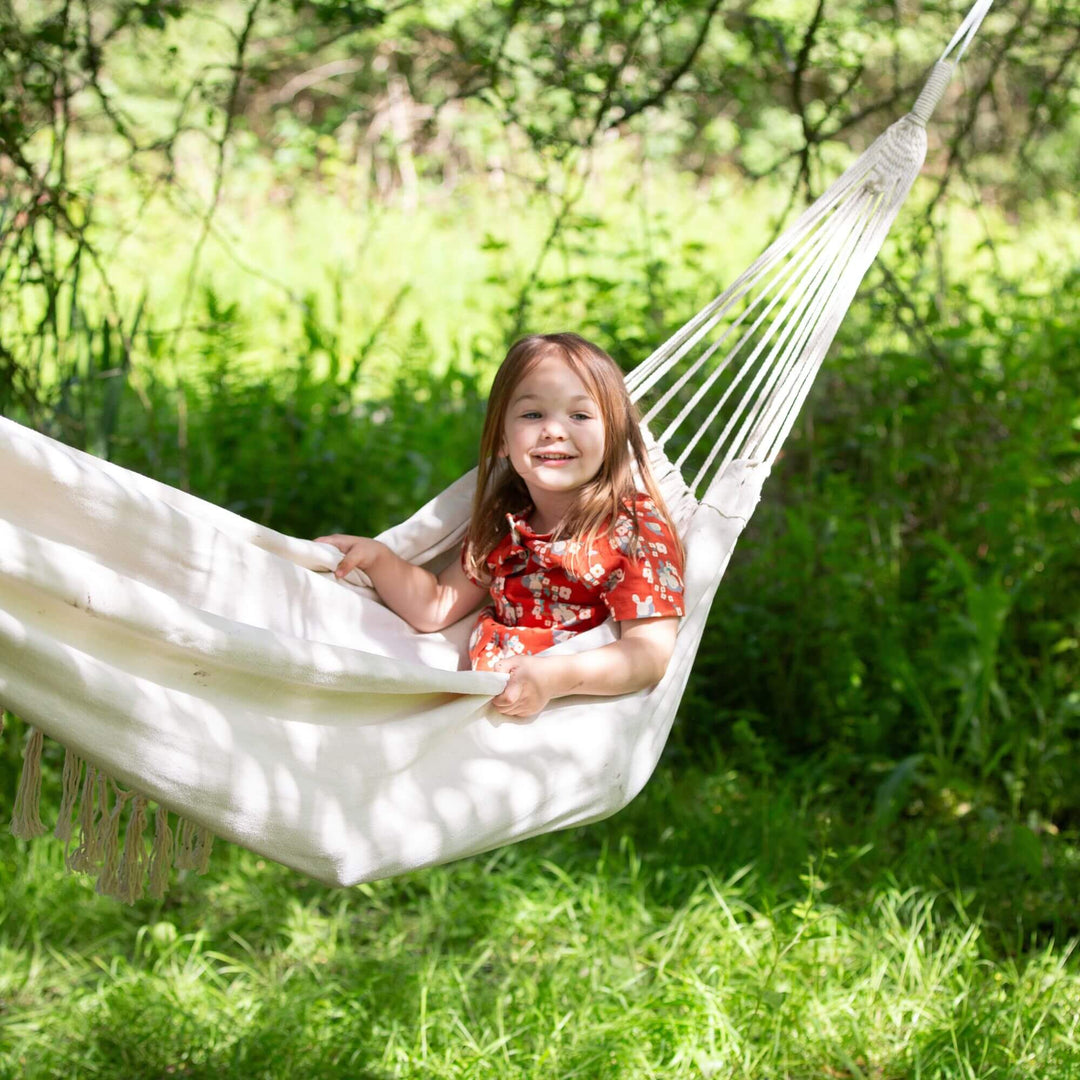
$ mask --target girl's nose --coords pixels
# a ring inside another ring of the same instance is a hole
[[[562,438],[565,434],[565,429],[559,420],[552,418],[547,418],[543,426],[541,435],[545,438],[551,439]]]

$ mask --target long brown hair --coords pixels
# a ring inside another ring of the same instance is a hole
[[[634,475],[634,465],[641,485],[671,529],[682,557],[682,546],[649,464],[637,409],[627,393],[621,371],[606,352],[577,334],[567,332],[525,336],[512,345],[494,378],[480,444],[477,484],[470,523],[466,536],[465,565],[470,575],[483,581],[488,579],[486,559],[510,530],[506,515],[518,513],[532,504],[527,487],[505,457],[500,457],[507,411],[515,388],[537,363],[550,355],[563,359],[584,384],[600,411],[604,434],[604,459],[596,476],[582,486],[575,508],[559,523],[553,539],[572,538],[585,540],[584,553],[596,537],[614,526],[620,513],[629,508],[636,536],[639,530],[634,507],[639,484]]]

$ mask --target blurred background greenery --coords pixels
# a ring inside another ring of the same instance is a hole
[[[165,917],[160,904],[50,923],[40,905],[93,896],[81,882],[61,883],[60,858],[2,841],[8,981],[0,1002],[0,1061],[18,1075],[76,1066],[108,1075],[288,1075],[312,1028],[257,1066],[235,1048],[254,1031],[237,1018],[218,1055],[201,1020],[175,1034],[172,1065],[138,1057],[110,1010],[112,1036],[65,1060],[53,1036],[75,1031],[80,1006],[128,983],[86,959],[96,951],[126,957],[150,1002],[179,992],[148,951],[145,927],[171,925],[190,968],[212,934],[218,956],[258,955],[249,971],[294,970],[279,950],[284,900],[290,894],[331,938],[391,918],[401,948],[446,953],[467,972],[501,931],[477,922],[467,947],[438,928],[508,866],[506,905],[545,894],[556,864],[574,867],[576,887],[646,895],[597,922],[640,944],[655,921],[688,918],[705,891],[739,910],[730,925],[775,930],[774,953],[756,953],[761,984],[738,1022],[716,1021],[721,979],[702,1018],[713,1049],[692,1046],[671,1010],[646,995],[637,1004],[667,1027],[646,1052],[629,1005],[621,1028],[607,1015],[529,1028],[532,1048],[491,1075],[1064,1076],[1075,1047],[1077,983],[1066,978],[1062,1014],[1016,1005],[1011,1040],[991,1034],[997,1007],[974,1010],[968,1030],[947,1007],[926,1058],[888,1009],[835,1031],[837,1004],[823,991],[796,1011],[821,1014],[814,1030],[791,1039],[776,972],[815,922],[821,865],[833,866],[833,942],[859,940],[869,975],[881,918],[900,918],[925,965],[941,958],[928,906],[943,895],[971,963],[964,991],[972,1000],[1024,982],[1030,964],[1068,969],[1076,921],[1080,770],[1073,749],[1080,713],[1080,227],[1077,223],[1080,3],[1028,0],[993,9],[931,126],[928,165],[852,309],[723,583],[659,777],[630,812],[586,832],[535,841],[514,853],[336,898],[236,851],[218,855],[215,886],[183,882]],[[964,11],[942,3],[648,2],[267,0],[0,0],[0,412],[291,534],[381,531],[473,465],[487,385],[508,343],[525,330],[573,329],[594,338],[629,369],[720,290],[909,103]],[[398,955],[403,1003],[363,1023],[383,1052],[333,1058],[340,1075],[476,1075],[496,1054],[498,993],[471,1020],[493,1036],[470,1051],[443,1014],[438,1065],[415,1003],[459,968]],[[584,992],[560,965],[586,963],[596,940],[538,950],[553,998]],[[10,805],[22,748],[15,722],[0,745],[0,805]],[[709,948],[692,935],[670,953],[699,978]],[[351,955],[339,990],[379,981]],[[245,895],[267,919],[237,930]],[[206,964],[221,993],[244,980]],[[324,992],[305,959],[296,985]],[[846,959],[822,983],[844,991]],[[995,1046],[992,1073],[970,1046]],[[408,1049],[385,1056],[390,1029]],[[67,944],[46,963],[50,934]],[[813,957],[792,978],[812,982]]]

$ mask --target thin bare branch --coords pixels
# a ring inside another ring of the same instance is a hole
[[[222,131],[217,143],[217,158],[215,167],[212,196],[202,220],[200,232],[195,244],[189,266],[180,312],[179,324],[182,330],[193,293],[202,251],[210,232],[213,219],[219,206],[225,177],[227,150],[237,115],[237,109],[241,87],[246,73],[244,63],[249,40],[262,0],[252,0],[248,8],[242,29],[236,37],[236,51],[233,68],[233,78],[226,106]],[[174,338],[174,350],[179,338]]]
[[[618,106],[619,114],[612,117],[606,127],[624,123],[634,116],[660,104],[665,100],[679,81],[692,67],[706,41],[714,18],[723,0],[712,0],[703,20],[695,40],[681,62],[664,79],[659,88],[646,98],[634,103],[624,101]]]

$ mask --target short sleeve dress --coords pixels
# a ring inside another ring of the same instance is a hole
[[[678,544],[652,500],[639,492],[633,505],[639,527],[636,534],[628,505],[611,530],[595,539],[588,552],[587,570],[575,574],[570,567],[580,563],[581,542],[570,540],[552,541],[551,534],[535,534],[523,515],[507,515],[510,530],[485,561],[490,577],[491,605],[482,611],[471,636],[469,650],[473,669],[490,671],[499,660],[523,654],[532,655],[605,622],[610,616],[617,621],[684,615],[683,578]]]

